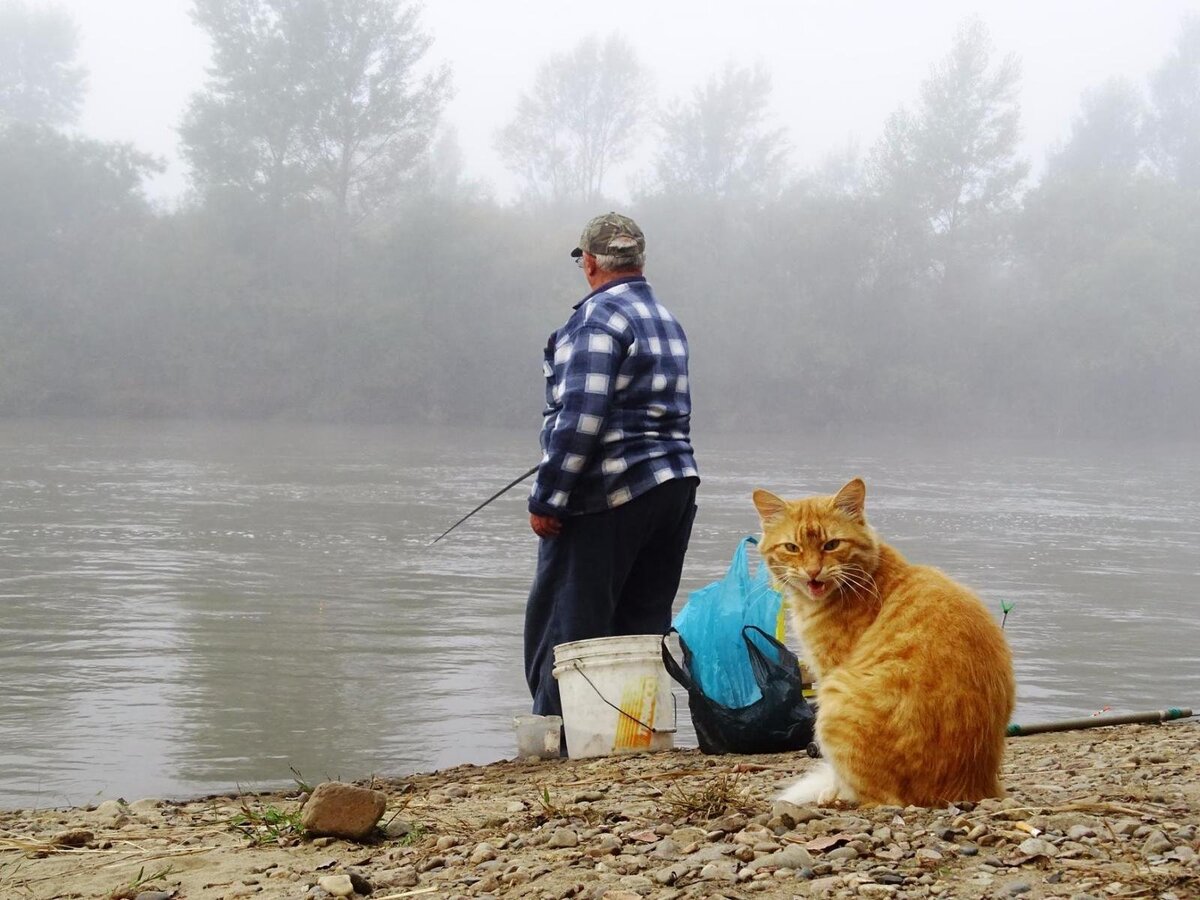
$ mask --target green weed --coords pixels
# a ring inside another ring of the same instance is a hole
[[[137,875],[128,884],[114,890],[109,896],[109,900],[132,900],[146,887],[154,882],[165,879],[175,872],[173,865],[169,865],[147,875],[144,867],[140,867]]]
[[[302,837],[304,833],[300,811],[285,812],[273,806],[253,810],[248,804],[243,804],[240,812],[228,821],[230,826],[246,835],[256,845],[277,842],[285,839]]]

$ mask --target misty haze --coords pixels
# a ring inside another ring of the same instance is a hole
[[[830,492],[856,474],[867,480],[872,521],[889,542],[971,585],[1007,622],[1023,719],[1194,705],[1200,659],[1194,601],[1200,555],[1200,13],[1184,2],[1138,11],[1076,3],[1039,19],[1037,4],[910,3],[907,17],[856,32],[855,15],[806,10],[809,4],[739,4],[726,16],[666,3],[617,25],[547,2],[505,15],[500,5],[389,0],[168,0],[102,4],[0,1],[0,685],[0,806],[80,804],[98,796],[172,796],[289,780],[289,770],[347,779],[512,756],[511,717],[530,705],[521,667],[522,614],[537,551],[519,486],[432,548],[431,538],[538,459],[546,338],[589,290],[569,255],[590,217],[614,208],[634,217],[646,233],[648,280],[688,331],[700,510],[677,601],[722,574],[739,539],[759,528],[749,494],[760,485],[788,496]],[[1106,71],[1107,37],[1125,34],[1139,52]],[[1006,41],[1025,21],[1040,34],[1023,53]]]

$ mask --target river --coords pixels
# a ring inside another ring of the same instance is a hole
[[[525,432],[386,427],[81,421],[0,421],[0,807],[79,805],[112,797],[177,797],[305,780],[391,775],[512,756],[511,717],[528,709],[521,663],[522,610],[537,548],[524,511],[524,488],[512,491],[432,548],[429,541],[471,507],[536,461],[536,422]],[[1200,627],[1195,598],[1200,576],[1200,455],[1194,445],[804,439],[801,435],[698,435],[702,478],[697,521],[679,598],[721,575],[740,536],[757,530],[749,493],[760,485],[786,496],[833,491],[855,474],[868,481],[868,514],[882,537],[915,561],[938,565],[976,590],[998,617],[1002,601],[1014,604],[1006,624],[1020,682],[1017,721],[1200,704]],[[685,723],[678,743],[694,745]]]

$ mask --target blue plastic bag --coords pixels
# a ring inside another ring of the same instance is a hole
[[[686,604],[672,623],[692,652],[691,674],[706,696],[727,707],[738,708],[757,702],[762,696],[742,635],[744,626],[754,626],[769,634],[777,634],[782,604],[782,595],[771,587],[766,565],[760,561],[756,575],[751,577],[746,548],[757,545],[756,538],[748,536],[740,542],[724,578],[690,593]]]

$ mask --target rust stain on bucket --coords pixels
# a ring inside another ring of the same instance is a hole
[[[620,714],[613,746],[613,750],[644,749],[649,748],[652,740],[658,688],[658,679],[654,676],[645,676],[626,683],[620,699]]]

